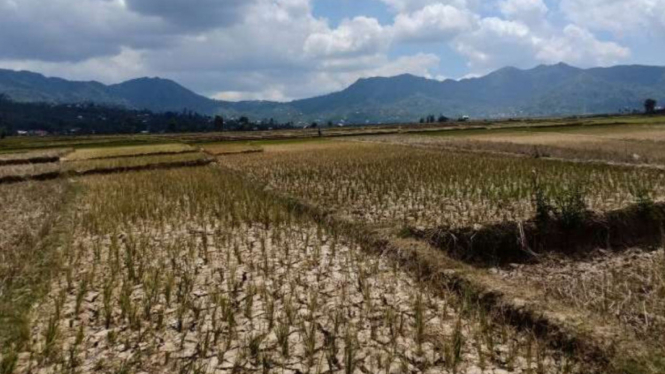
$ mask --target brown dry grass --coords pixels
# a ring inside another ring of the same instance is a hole
[[[72,151],[71,149],[50,149],[48,150],[30,151],[22,152],[18,152],[4,153],[0,154],[0,165],[12,164],[21,163],[33,163],[38,162],[42,159],[59,158]]]
[[[57,266],[56,243],[52,242],[49,238],[57,221],[63,217],[62,211],[65,204],[70,198],[70,187],[66,181],[51,181],[49,182],[27,182],[10,185],[0,185],[0,354],[13,345],[20,347],[28,338],[27,315],[32,303],[43,293],[44,286],[48,284],[52,272]]]
[[[498,270],[498,275],[518,284],[528,284],[532,287],[542,290],[546,295],[562,301],[578,309],[595,313],[613,319],[637,333],[641,338],[647,340],[654,346],[659,346],[665,349],[665,256],[663,250],[653,251],[644,251],[637,248],[629,251],[616,253],[600,252],[581,260],[573,260],[569,258],[552,256],[542,259],[540,263],[535,265],[516,265],[509,269]]]
[[[37,176],[44,174],[52,173],[60,171],[61,167],[60,163],[54,162],[56,163],[30,164],[0,166],[0,178],[11,177],[25,178],[29,178]]]
[[[155,166],[167,166],[175,164],[188,163],[194,163],[206,160],[207,156],[201,153],[192,153],[188,152],[168,155],[159,155],[135,157],[126,157],[97,159],[77,161],[72,161],[63,163],[63,169],[65,172],[86,173],[93,171],[101,172],[107,170],[128,169]]]
[[[665,195],[662,172],[652,170],[615,168],[602,165],[579,165],[539,160],[446,152],[402,146],[353,143],[339,143],[327,148],[310,149],[306,152],[267,153],[241,156],[219,162],[240,171],[252,174],[259,183],[266,183],[271,187],[336,210],[362,222],[379,225],[436,227],[440,226],[463,227],[529,219],[536,213],[532,201],[534,194],[534,172],[538,177],[546,194],[555,199],[577,186],[583,186],[585,203],[591,209],[600,212],[622,208],[635,202],[637,189],[645,189],[656,201]]]
[[[665,164],[665,129],[660,125],[633,125],[629,126],[617,126],[609,128],[587,128],[579,127],[539,130],[503,130],[499,129],[464,133],[447,136],[440,134],[433,136],[407,135],[395,135],[358,138],[363,141],[394,143],[434,148],[455,149],[470,151],[483,151],[514,154],[535,157],[548,157],[579,160],[592,160],[636,164]]]
[[[126,157],[136,157],[160,154],[174,154],[192,152],[197,150],[188,145],[175,143],[176,144],[167,144],[132,146],[93,148],[88,148],[78,149],[74,152],[66,157],[63,161],[76,161]]]

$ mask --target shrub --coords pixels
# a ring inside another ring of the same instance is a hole
[[[556,195],[554,201],[554,213],[563,228],[568,229],[579,227],[587,217],[588,211],[584,197],[584,192],[580,184],[575,184],[563,190]]]

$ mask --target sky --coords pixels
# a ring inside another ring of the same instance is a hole
[[[0,0],[0,68],[33,71],[74,80],[95,80],[108,84],[144,76],[172,79],[203,95],[224,100],[268,100],[285,101],[324,94],[342,89],[362,77],[398,75],[406,73],[442,80],[480,76],[506,66],[525,68],[562,62],[581,67],[608,66],[618,64],[665,65],[665,0],[258,0]]]

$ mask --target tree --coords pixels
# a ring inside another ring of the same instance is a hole
[[[332,121],[328,121],[327,125],[329,128],[333,127],[333,123]]]
[[[249,124],[249,118],[245,116],[241,116],[238,121],[240,124],[245,125]]]
[[[438,120],[439,123],[443,123],[448,122],[448,118],[442,115],[440,115],[438,119]]]
[[[214,125],[215,129],[219,131],[223,131],[224,127],[224,118],[218,115],[214,117]]]
[[[176,119],[175,118],[171,118],[169,122],[168,121],[167,130],[168,132],[173,133],[177,132],[178,128],[178,123]]]
[[[7,131],[4,127],[0,127],[0,140],[5,139],[7,135]]]
[[[647,99],[644,104],[646,114],[654,114],[656,109],[656,104],[657,104],[656,100],[652,99]]]

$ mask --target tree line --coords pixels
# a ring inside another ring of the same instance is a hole
[[[235,118],[225,118],[221,116],[207,116],[185,109],[180,112],[171,112],[157,113],[146,110],[136,110],[90,103],[72,104],[28,103],[13,101],[7,96],[0,93],[0,137],[22,133],[45,132],[52,134],[96,134],[139,133],[144,132],[161,133],[230,131],[250,131],[255,130],[293,128],[293,123],[280,123],[272,119],[253,121],[246,116]]]

